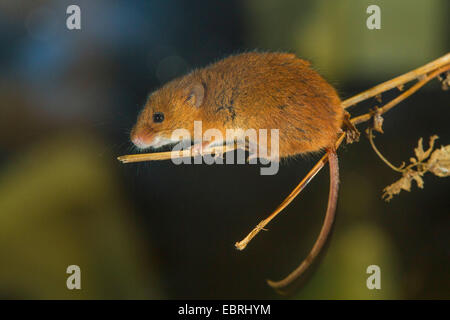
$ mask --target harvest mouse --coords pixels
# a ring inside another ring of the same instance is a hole
[[[150,95],[131,133],[131,140],[140,150],[151,147],[157,148],[178,142],[172,136],[173,130],[181,128],[187,129],[193,137],[194,121],[201,121],[204,129],[217,129],[225,134],[226,129],[279,129],[279,157],[282,158],[324,150],[328,153],[330,168],[330,189],[326,217],[319,236],[308,256],[297,269],[286,278],[291,280],[303,273],[317,256],[325,243],[333,223],[337,200],[339,173],[335,144],[344,121],[344,110],[336,90],[315,71],[311,68],[309,62],[301,59],[290,53],[266,53],[251,52],[230,56],[201,69],[195,70],[184,76],[171,81]],[[193,148],[204,147],[206,143],[195,144]],[[218,145],[229,141],[213,141]]]

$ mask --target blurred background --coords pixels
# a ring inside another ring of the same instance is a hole
[[[78,0],[36,1],[1,0],[0,11],[0,297],[10,299],[94,299],[281,298],[264,283],[267,278],[277,280],[286,275],[307,255],[321,227],[328,193],[328,169],[323,170],[309,186],[243,253],[234,249],[234,244],[281,202],[321,155],[283,162],[276,176],[259,176],[259,166],[241,165],[175,165],[170,161],[121,165],[115,157],[135,152],[127,136],[148,94],[169,80],[228,55],[254,49],[289,51],[311,61],[316,69],[336,87],[343,99],[440,57],[449,51],[449,0],[356,1],[352,0],[326,1],[273,0],[183,1]],[[327,251],[304,287],[287,299],[450,299],[450,221],[449,180],[427,174],[423,191],[414,184],[410,193],[403,192],[388,204],[381,199],[382,189],[400,177],[380,161],[363,135],[360,143],[340,148],[341,185],[336,224]],[[385,116],[384,134],[375,139],[379,148],[395,165],[409,160],[419,138],[439,134],[438,146],[450,144],[449,93],[442,90],[435,80]],[[66,7],[72,3],[81,6],[81,30],[66,29]],[[66,289],[66,267],[73,264],[81,266],[81,290]],[[381,290],[366,289],[366,268],[373,263],[381,268]],[[373,3],[381,7],[381,30],[366,29],[367,7]],[[379,104],[374,98],[350,110],[355,116]],[[389,92],[382,96],[386,102],[395,95]]]

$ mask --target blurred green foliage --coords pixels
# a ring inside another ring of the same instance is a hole
[[[404,72],[413,65],[419,66],[444,54],[447,48],[445,38],[448,33],[447,17],[448,9],[446,0],[432,0],[428,1],[416,0],[352,0],[330,1],[325,0],[309,1],[287,0],[283,1],[263,0],[246,1],[248,21],[248,34],[250,43],[257,48],[277,50],[290,50],[297,53],[302,57],[312,60],[317,68],[334,82],[371,80],[376,81],[385,80]],[[365,8],[374,4],[381,8],[381,30],[369,30],[366,26],[367,13]]]
[[[338,237],[334,237],[331,241],[328,254],[324,257],[322,263],[312,278],[295,297],[299,299],[400,299],[403,295],[399,287],[399,282],[394,280],[398,278],[398,265],[396,249],[392,247],[391,238],[375,225],[366,223],[355,223],[343,227],[340,231]],[[365,272],[369,265],[376,265],[380,267],[381,273],[381,290],[369,290],[366,285],[367,278],[371,275]]]
[[[148,246],[143,243],[135,224],[129,217],[133,210],[124,199],[114,177],[98,151],[104,147],[90,135],[75,132],[62,135],[37,144],[11,161],[0,177],[0,272],[0,296],[7,298],[50,299],[82,298],[97,299],[143,299],[164,297],[155,274],[155,261],[149,260],[151,256]],[[82,290],[67,290],[65,269],[72,264],[80,266]]]

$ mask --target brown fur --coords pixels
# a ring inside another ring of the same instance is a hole
[[[280,158],[298,154],[317,151],[334,146],[343,118],[343,109],[335,89],[310,67],[309,63],[289,53],[258,53],[254,52],[231,56],[201,69],[195,70],[189,74],[171,81],[151,95],[132,132],[132,136],[138,134],[150,137],[156,133],[170,138],[172,130],[180,128],[188,129],[193,136],[193,120],[203,120],[203,130],[217,127],[224,135],[227,128],[256,129],[279,129]],[[204,87],[204,96],[201,104],[198,108],[189,103],[190,88],[197,83]],[[163,112],[166,119],[161,123],[153,123],[152,116],[154,112]]]

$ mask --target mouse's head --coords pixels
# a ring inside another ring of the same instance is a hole
[[[145,149],[150,147],[157,148],[180,141],[181,138],[172,138],[172,132],[177,129],[187,129],[192,134],[195,120],[201,119],[201,106],[204,101],[205,89],[202,83],[191,75],[182,78],[173,80],[151,94],[139,116],[137,121],[131,132],[131,141],[140,149]]]

